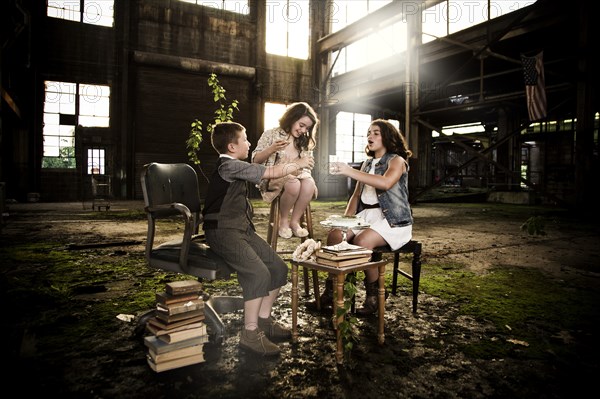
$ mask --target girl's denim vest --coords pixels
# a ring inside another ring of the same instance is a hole
[[[384,190],[376,189],[377,196],[383,213],[391,227],[398,227],[412,225],[413,219],[408,196],[408,164],[407,171],[402,174],[398,182],[392,186],[389,190]],[[375,174],[379,175],[383,175],[387,169],[389,161],[399,155],[391,153],[385,153],[375,167]],[[369,158],[363,164],[361,170],[368,173],[370,169],[373,159]],[[357,213],[362,210],[359,202]]]

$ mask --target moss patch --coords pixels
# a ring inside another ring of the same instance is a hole
[[[492,323],[498,329],[495,339],[483,340],[465,347],[464,351],[474,357],[488,358],[503,356],[510,354],[532,358],[543,358],[549,354],[574,355],[580,349],[567,346],[568,337],[579,336],[581,331],[598,331],[594,325],[600,314],[597,304],[600,300],[600,293],[577,288],[562,280],[557,280],[537,270],[520,267],[497,267],[482,275],[466,271],[461,265],[451,264],[427,264],[422,266],[426,275],[421,279],[421,289],[428,294],[436,296],[457,305],[461,314]],[[583,342],[590,341],[591,337],[579,337]]]

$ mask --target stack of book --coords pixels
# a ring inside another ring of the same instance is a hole
[[[204,362],[203,344],[208,342],[207,326],[204,322],[204,303],[201,293],[203,288],[197,280],[186,280],[167,283],[164,292],[156,292],[156,306],[155,315],[147,321],[146,328],[152,335],[144,337],[144,343],[148,349],[147,362],[154,371],[159,372],[198,363]]]
[[[316,253],[316,262],[325,265],[337,267],[344,267],[369,262],[372,254],[372,250],[359,246],[346,243],[343,245],[333,245],[321,247]]]

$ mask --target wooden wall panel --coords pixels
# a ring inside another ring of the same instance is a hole
[[[189,134],[191,122],[196,118],[202,120],[205,126],[212,121],[218,105],[214,102],[212,93],[207,83],[208,75],[192,74],[177,70],[144,66],[137,69],[136,78],[134,113],[135,117],[134,138],[135,168],[136,182],[135,195],[138,200],[142,198],[139,189],[139,175],[143,164],[154,161],[161,162],[188,162],[187,151],[185,143]],[[228,101],[235,99],[239,101],[240,111],[234,113],[234,120],[248,127],[252,121],[251,109],[248,105],[251,92],[252,83],[245,80],[231,77],[221,77],[220,84],[225,88]],[[210,136],[205,133],[200,156],[205,172],[210,173],[218,155],[210,144]]]

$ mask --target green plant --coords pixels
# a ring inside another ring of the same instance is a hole
[[[76,167],[75,147],[61,147],[59,150],[59,156],[55,157],[45,156],[42,160],[42,168],[67,168],[72,169]]]
[[[220,84],[216,74],[212,73],[208,80],[208,85],[211,89],[213,94],[213,101],[218,104],[218,108],[214,112],[214,118],[212,122],[206,125],[207,134],[211,134],[214,127],[217,123],[232,121],[234,110],[238,110],[238,101],[234,100],[228,105],[224,104],[227,100],[225,95],[226,91]],[[188,151],[188,156],[191,162],[197,165],[201,163],[198,154],[200,145],[203,140],[203,122],[196,118],[191,124],[191,129],[186,143],[186,147]]]
[[[341,317],[342,321],[338,323],[337,328],[339,329],[345,356],[349,357],[350,354],[355,342],[358,342],[358,333],[357,329],[358,319],[354,316],[350,316],[350,310],[352,305],[352,301],[357,292],[356,284],[356,276],[353,274],[349,274],[346,279],[344,285],[344,304],[342,308],[338,307],[335,316],[338,321]],[[337,294],[334,289],[334,298]]]
[[[527,231],[529,235],[546,235],[545,229],[545,219],[541,216],[532,216],[524,222],[521,226],[521,231]]]

